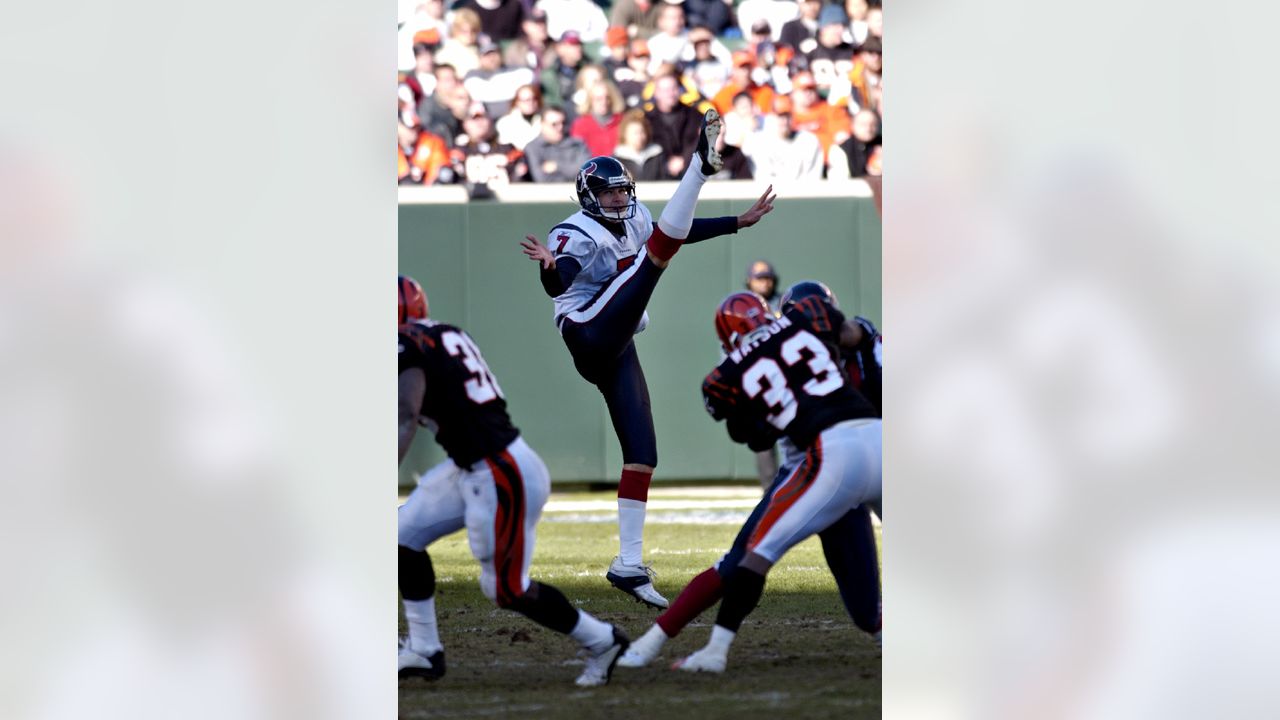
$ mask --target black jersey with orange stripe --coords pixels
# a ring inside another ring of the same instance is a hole
[[[421,414],[431,421],[436,430],[436,438],[447,454],[459,467],[468,468],[476,462],[500,452],[520,435],[510,420],[502,391],[472,338],[457,327],[425,319],[399,326],[399,373],[411,368],[422,368],[426,378],[426,390]]]
[[[708,411],[715,420],[725,420],[732,439],[758,450],[766,448],[784,434],[799,448],[807,448],[824,429],[846,420],[879,417],[876,409],[856,390],[839,357],[835,344],[844,319],[838,310],[814,299],[806,299],[775,321],[747,333],[732,352],[703,381],[703,396]]]

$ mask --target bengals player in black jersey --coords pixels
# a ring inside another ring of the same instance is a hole
[[[867,513],[863,503],[880,501],[880,412],[856,391],[840,363],[836,347],[853,332],[834,303],[834,297],[795,297],[776,322],[761,298],[753,293],[734,293],[722,303],[716,314],[716,329],[728,356],[704,381],[704,399],[713,418],[725,421],[731,438],[757,449],[770,446],[781,436],[802,453],[803,461],[789,463],[743,527],[731,551],[714,567],[696,577],[645,635],[636,641],[619,665],[633,667],[650,663],[665,642],[701,612],[724,596],[710,645],[677,664],[685,670],[724,671],[729,645],[741,622],[758,601],[768,569],[794,544],[857,513]],[[867,609],[849,607],[859,625],[871,633],[871,617]],[[878,586],[875,593],[874,630],[879,630]],[[842,538],[823,536],[824,544],[842,543]]]
[[[472,338],[459,328],[426,318],[426,294],[422,295],[422,317],[399,326],[399,455],[402,462],[420,424],[432,429],[448,457],[423,475],[398,514],[399,585],[410,633],[399,649],[398,676],[438,679],[445,674],[444,653],[436,625],[434,569],[426,549],[433,541],[466,527],[470,547],[481,568],[480,582],[483,593],[501,608],[511,609],[548,628],[572,637],[588,651],[586,667],[575,683],[582,687],[608,683],[615,663],[630,642],[618,628],[574,607],[555,586],[530,580],[528,572],[535,541],[535,527],[551,489],[547,467],[510,422],[502,390]]]

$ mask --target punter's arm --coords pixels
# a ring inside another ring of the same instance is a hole
[[[399,462],[403,462],[415,436],[421,411],[425,396],[425,374],[421,368],[408,368],[399,374],[399,412],[398,424],[399,446]]]
[[[746,211],[741,215],[712,218],[695,218],[684,244],[694,243],[720,236],[735,233],[739,230],[753,226],[767,214],[773,210],[773,203],[776,199],[771,184],[759,199]]]
[[[548,247],[541,244],[534,236],[526,235],[526,240],[520,243],[524,253],[532,260],[540,264],[540,281],[548,296],[554,298],[562,294],[569,288],[577,274],[581,271],[581,264],[573,257],[563,257],[558,261]]]

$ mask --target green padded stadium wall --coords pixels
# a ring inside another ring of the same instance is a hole
[[[521,253],[517,243],[527,232],[544,240],[548,229],[577,209],[568,198],[564,203],[500,202],[401,204],[399,208],[399,268],[420,281],[428,293],[431,318],[463,327],[476,340],[502,388],[515,424],[549,467],[554,482],[617,482],[622,456],[599,393],[578,376],[552,322],[552,302],[541,289],[535,265]],[[753,229],[683,248],[664,275],[649,306],[651,324],[636,340],[650,390],[660,456],[655,481],[755,479],[754,454],[730,442],[722,424],[713,422],[702,407],[701,380],[719,361],[718,343],[713,330],[713,312],[724,295],[743,287],[746,265],[755,258],[768,258],[778,268],[782,288],[801,279],[820,279],[832,287],[847,314],[860,314],[881,323],[881,224],[871,198],[779,198],[773,213]],[[421,431],[401,471],[401,485],[444,457],[429,433]],[[751,204],[749,200],[703,200],[698,204],[698,217],[738,214]],[[647,202],[656,219],[664,203]]]

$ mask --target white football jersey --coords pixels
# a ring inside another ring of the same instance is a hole
[[[554,300],[555,321],[558,327],[562,317],[591,303],[614,278],[638,261],[653,230],[652,215],[645,205],[637,202],[635,215],[624,223],[625,234],[619,239],[597,221],[581,210],[554,227],[548,235],[547,244],[557,261],[568,256],[579,263],[581,270],[568,289]],[[640,323],[641,329],[648,323],[647,310]]]

